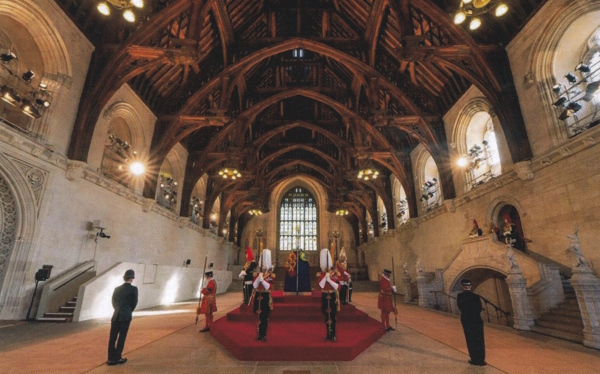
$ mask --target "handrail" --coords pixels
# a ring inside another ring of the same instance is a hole
[[[498,312],[502,313],[506,322],[506,325],[509,326],[509,322],[508,317],[511,313],[503,310],[499,307],[484,297],[476,294],[480,299],[484,301],[486,307],[484,309],[486,312],[488,322],[491,322],[488,304],[495,309],[497,322],[500,323],[500,318]],[[451,295],[447,294],[442,291],[432,290],[431,293],[434,293],[437,309],[439,308],[437,300],[437,294],[439,293],[445,296],[449,299],[453,299],[457,300],[457,298]]]

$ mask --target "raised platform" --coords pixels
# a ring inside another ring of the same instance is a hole
[[[324,315],[320,312],[320,293],[316,292],[309,296],[284,295],[280,292],[274,295],[274,308],[271,313],[266,342],[256,340],[258,316],[253,313],[251,306],[243,305],[213,323],[209,333],[238,359],[245,361],[351,361],[386,333],[382,324],[356,308],[353,304],[343,305],[338,313],[337,334],[337,341],[333,342],[323,339],[326,335]]]

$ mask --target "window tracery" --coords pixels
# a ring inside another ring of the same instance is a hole
[[[317,251],[317,237],[318,233],[316,201],[310,192],[301,187],[294,187],[284,195],[280,205],[279,213],[280,217],[279,230],[279,250],[290,250],[299,249],[307,251]]]

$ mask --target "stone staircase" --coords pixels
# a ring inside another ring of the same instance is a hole
[[[43,317],[37,319],[37,321],[44,322],[72,322],[73,316],[77,303],[77,296],[74,296],[71,301],[66,302],[65,306],[61,306],[58,312],[50,312],[44,313]]]
[[[535,325],[531,327],[531,331],[550,336],[579,343],[583,343],[583,323],[575,292],[568,279],[562,279],[565,297],[565,301],[539,318],[535,320]]]

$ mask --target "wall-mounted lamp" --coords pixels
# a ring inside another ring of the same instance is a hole
[[[98,237],[108,239],[110,239],[111,236],[106,234],[104,231],[106,228],[100,226],[100,220],[94,220],[93,222],[92,229],[98,230],[97,231],[95,239],[96,244],[98,240]]]

